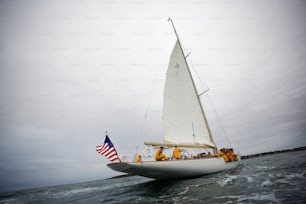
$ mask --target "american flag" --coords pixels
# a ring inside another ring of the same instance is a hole
[[[120,162],[120,160],[116,151],[111,141],[107,135],[106,135],[104,143],[104,145],[96,146],[96,152],[97,150],[98,154],[100,154],[105,156],[113,162],[114,161],[119,160]]]

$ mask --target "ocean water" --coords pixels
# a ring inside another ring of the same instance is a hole
[[[0,193],[0,203],[106,203],[210,203],[297,203],[306,203],[306,151],[296,151],[298,152],[282,153],[243,160],[240,167],[233,171],[214,174],[197,178],[169,181],[158,181],[136,176],[94,181],[90,182],[49,187],[40,188],[10,192]]]

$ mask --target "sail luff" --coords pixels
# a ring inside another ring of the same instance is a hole
[[[216,149],[217,149],[214,141],[212,135],[207,119],[203,108],[199,94],[195,85],[194,79],[193,78],[188,64],[183,50],[182,47],[180,40],[174,25],[172,20],[173,19],[169,18],[173,27],[175,34],[176,35],[178,44],[183,56],[184,60],[188,73],[189,76],[191,80],[192,84],[192,86],[196,94],[197,100],[197,102],[200,107],[201,113],[204,120],[205,124],[207,128],[208,134],[210,141],[213,145],[214,147],[211,146],[214,150],[216,153]]]

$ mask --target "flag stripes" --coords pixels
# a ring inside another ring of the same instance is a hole
[[[96,149],[97,153],[106,157],[111,161],[112,161],[112,162],[117,160],[121,161],[120,160],[116,151],[108,136],[106,134],[106,136],[105,140],[104,145],[102,145],[96,146]]]

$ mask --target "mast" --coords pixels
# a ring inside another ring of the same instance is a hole
[[[183,51],[181,43],[178,35],[173,22],[171,18],[169,17],[168,21],[170,21],[174,30],[175,34],[176,35],[179,46],[183,54],[185,62],[187,66],[187,68],[189,75],[191,78],[192,84],[197,96],[198,102],[199,103],[202,114],[203,117],[208,130],[209,137],[211,141],[214,145],[215,147],[213,149],[215,154],[216,152],[217,154],[217,148],[215,143],[212,137],[212,134],[208,123],[207,120],[203,107],[201,102],[200,95],[199,95],[192,76],[190,69]]]

